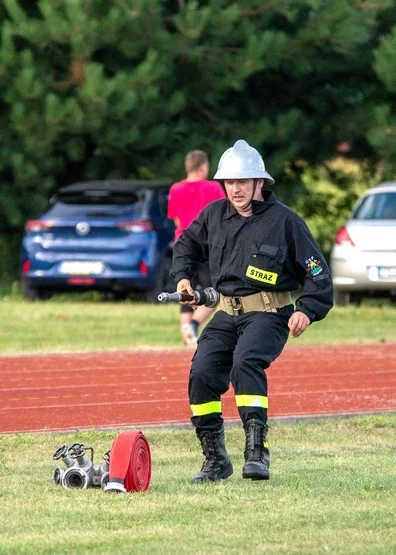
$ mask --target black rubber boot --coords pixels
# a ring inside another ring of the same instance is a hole
[[[268,480],[270,476],[269,473],[270,457],[267,440],[268,426],[259,420],[252,419],[247,421],[244,427],[246,437],[244,454],[245,458],[245,462],[242,473],[243,478],[255,480]]]
[[[225,446],[224,427],[219,430],[214,432],[204,431],[197,431],[197,436],[200,440],[205,460],[199,473],[192,479],[192,483],[200,483],[210,481],[216,481],[228,478],[233,472],[233,467]]]

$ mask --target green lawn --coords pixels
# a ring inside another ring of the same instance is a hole
[[[104,431],[55,434],[28,434],[0,435],[0,554],[30,555],[131,554],[236,554],[292,554],[396,555],[396,414],[290,425],[274,424],[270,431],[272,479],[267,483],[242,480],[243,433],[240,427],[227,427],[227,443],[236,471],[230,479],[217,484],[191,485],[190,478],[200,468],[202,457],[192,429],[142,429],[150,444],[153,460],[153,478],[149,492],[123,495],[106,494],[101,489],[69,490],[53,485],[52,477],[56,464],[52,459],[53,452],[64,443],[82,442],[95,448],[95,464],[110,447],[117,432]],[[52,352],[181,347],[178,324],[179,307],[133,303],[102,303],[95,297],[59,297],[46,302],[26,303],[14,295],[4,295],[0,300],[0,353]],[[323,322],[313,324],[301,338],[289,342],[294,345],[396,341],[395,305],[371,305],[367,303],[359,308],[334,308]]]
[[[12,296],[0,297],[0,353],[64,352],[69,351],[91,351],[161,347],[171,348],[182,347],[179,331],[179,305],[155,305],[128,302],[118,303],[106,303],[98,301],[95,297],[82,300],[67,296],[45,302],[28,303]],[[396,341],[396,307],[388,302],[381,305],[365,304],[358,308],[354,307],[334,308],[325,320],[313,324],[300,338],[288,340],[294,345]]]
[[[230,427],[226,429],[227,444],[236,471],[231,478],[220,483],[200,485],[190,484],[190,478],[200,467],[202,459],[193,430],[167,429],[148,429],[143,431],[150,444],[153,461],[152,487],[146,492],[122,495],[105,493],[100,489],[68,490],[51,483],[56,463],[52,459],[53,452],[64,443],[82,442],[95,448],[95,462],[99,464],[102,453],[109,448],[117,432],[96,432],[0,436],[0,492],[1,504],[0,553],[20,555],[141,554],[286,554],[390,555],[396,553],[396,414],[291,425],[275,424],[269,432],[272,474],[269,482],[251,482],[241,478],[243,438],[242,428]]]

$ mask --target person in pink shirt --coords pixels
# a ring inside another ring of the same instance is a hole
[[[216,181],[207,180],[209,172],[209,162],[206,152],[199,150],[195,150],[188,153],[185,158],[185,169],[187,174],[185,179],[172,185],[169,192],[168,207],[168,217],[173,219],[176,227],[175,234],[175,242],[181,236],[183,232],[209,203],[226,197],[222,186]],[[181,305],[180,320],[180,328],[182,338],[186,346],[195,345],[197,341],[199,326],[207,320],[214,309],[203,306],[197,307],[195,311],[189,305]],[[211,286],[209,271],[207,264],[197,272],[193,286],[197,290]]]

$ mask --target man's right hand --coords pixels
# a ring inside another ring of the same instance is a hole
[[[179,281],[177,285],[177,292],[182,293],[182,292],[186,292],[190,295],[192,296],[194,295],[194,291],[192,288],[190,280],[186,279],[183,279]]]
[[[191,285],[191,281],[187,279],[183,279],[178,282],[177,287],[177,292],[181,293],[185,293],[193,297],[194,297],[194,291]],[[197,308],[195,300],[190,300],[192,301],[187,301],[179,303],[191,306],[194,310]]]

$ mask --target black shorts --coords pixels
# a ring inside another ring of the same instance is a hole
[[[209,266],[208,263],[203,266],[199,268],[195,276],[192,281],[192,286],[194,290],[202,290],[208,287],[212,287],[210,276]],[[184,313],[187,312],[194,312],[191,306],[185,305],[181,305],[180,312]]]

